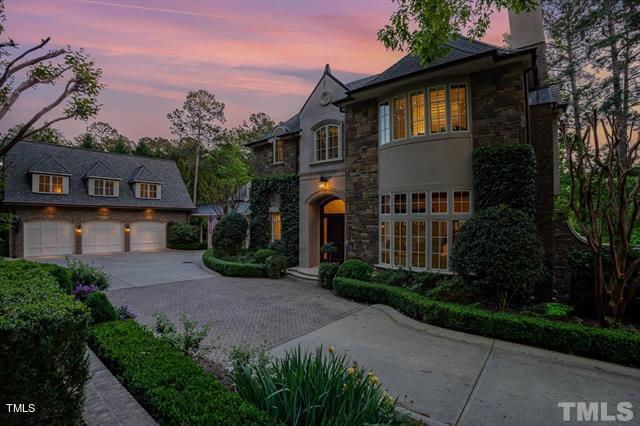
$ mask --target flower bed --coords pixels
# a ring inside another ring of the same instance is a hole
[[[90,329],[89,343],[93,350],[124,385],[160,424],[192,424],[263,425],[276,423],[268,415],[244,400],[240,396],[225,389],[217,379],[203,370],[196,362],[167,342],[156,338],[151,332],[144,329],[133,320],[107,322],[95,326]]]
[[[607,329],[543,319],[503,312],[495,312],[477,308],[436,301],[401,288],[341,277],[334,279],[334,287],[338,295],[363,302],[386,304],[417,320],[430,324],[455,330],[558,351],[636,367],[640,366],[640,334],[621,330]]]

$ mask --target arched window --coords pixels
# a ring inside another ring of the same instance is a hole
[[[315,130],[315,161],[324,161],[340,159],[341,157],[341,141],[340,126],[333,124],[327,124]]]

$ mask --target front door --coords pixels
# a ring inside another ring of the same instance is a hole
[[[330,255],[321,251],[321,261],[344,262],[344,256],[345,221],[344,206],[344,201],[335,199],[322,206],[321,210],[320,233],[321,238],[320,243],[321,247],[328,243],[333,243],[336,252]]]

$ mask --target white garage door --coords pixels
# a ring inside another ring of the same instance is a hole
[[[166,226],[163,222],[145,221],[140,222],[135,222],[131,224],[130,233],[131,231],[131,251],[157,250],[166,248]]]
[[[72,254],[74,250],[74,227],[72,223],[64,221],[44,220],[40,221],[30,221],[24,223],[24,256],[46,256]]]
[[[115,221],[92,221],[82,223],[82,254],[99,253],[106,253],[123,251],[123,224]]]

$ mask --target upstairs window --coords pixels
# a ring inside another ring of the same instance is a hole
[[[425,134],[425,108],[424,95],[423,91],[418,93],[414,93],[410,95],[411,117],[411,136],[417,136]]]
[[[470,195],[469,191],[454,191],[453,210],[454,213],[470,213]]]
[[[276,139],[273,144],[273,163],[278,163],[283,162],[284,158],[284,141],[281,139]]]
[[[380,145],[383,145],[389,143],[391,139],[390,130],[390,105],[388,101],[386,101],[379,104],[379,141]]]
[[[406,130],[406,122],[407,116],[406,99],[405,97],[401,97],[393,100],[393,140],[403,139],[407,137]]]
[[[65,181],[66,177],[55,175],[36,175],[37,179],[34,186],[34,192],[44,193],[61,194],[66,193],[65,188]]]
[[[337,125],[326,125],[319,128],[315,131],[315,161],[320,161],[335,160],[340,158],[340,127]]]
[[[281,241],[282,226],[281,219],[281,215],[279,212],[271,213],[271,241]]]
[[[432,134],[446,132],[446,95],[444,87],[439,87],[437,88],[430,88],[429,91],[430,117],[430,131]]]
[[[448,213],[448,207],[447,192],[431,192],[431,213]]]
[[[93,182],[93,195],[98,196],[117,196],[116,187],[116,181],[112,180],[96,179]]]
[[[160,198],[160,194],[159,185],[152,183],[147,183],[143,182],[138,184],[138,197],[146,199],[156,199]]]
[[[402,193],[398,194],[394,194],[394,213],[397,214],[403,214],[407,212],[407,194],[405,193]]]
[[[468,131],[467,103],[466,84],[452,84],[450,87],[450,100],[451,122],[451,127],[452,131]]]
[[[381,214],[390,214],[391,212],[391,196],[390,194],[386,194],[381,196]]]

